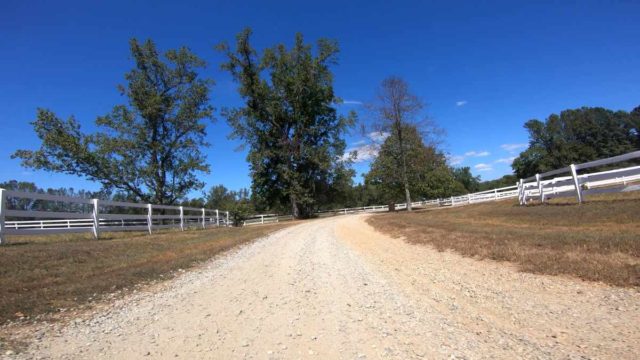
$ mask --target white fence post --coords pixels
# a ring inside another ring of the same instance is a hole
[[[520,205],[524,205],[524,181],[522,178],[519,180],[518,187],[518,196]]]
[[[153,207],[152,203],[147,205],[148,209],[148,213],[147,217],[148,229],[149,234],[152,234],[153,218],[152,219],[153,213]]]
[[[451,206],[453,207],[455,203],[454,201],[454,197],[452,195],[451,198]]]
[[[264,224],[264,215],[260,215],[261,219],[261,224]]]
[[[471,204],[471,194],[468,194],[468,204]]]
[[[205,229],[206,229],[206,215],[205,208],[202,208],[202,228]]]
[[[216,226],[218,227],[220,226],[219,221],[219,211],[218,209],[214,210],[216,211]]]
[[[184,231],[184,211],[183,206],[181,206],[179,207],[180,215],[180,227],[181,231]]]
[[[99,225],[100,227],[99,220],[99,199],[92,199],[93,208],[93,212],[92,216],[93,218],[93,234],[96,239],[100,238],[99,237],[100,232]]]
[[[494,189],[494,199],[496,199],[497,201],[498,197],[497,189]]]
[[[226,211],[226,221],[227,227],[231,226],[229,224],[229,211]]]
[[[536,174],[536,179],[539,192],[539,199],[542,204],[544,201],[544,196],[543,187],[541,182],[541,178],[539,174]]]
[[[5,219],[6,203],[6,194],[5,190],[0,188],[0,245],[4,244],[6,240],[4,232],[5,232]]]
[[[582,192],[577,174],[576,168],[574,164],[570,164],[570,168],[573,179],[576,192],[577,199],[580,204],[582,203]]]

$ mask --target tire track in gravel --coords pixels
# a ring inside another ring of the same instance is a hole
[[[392,239],[378,233],[365,223],[363,216],[344,216],[307,222],[278,232],[213,260],[162,285],[117,301],[105,309],[63,326],[42,328],[28,350],[15,357],[64,359],[99,358],[124,358],[299,359],[520,358],[632,358],[640,351],[638,292],[560,278],[519,273],[509,266],[463,258],[454,254],[437,252],[427,247],[410,245],[399,239]]]

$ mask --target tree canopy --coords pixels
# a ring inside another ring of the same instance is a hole
[[[252,191],[255,197],[275,208],[288,207],[294,217],[308,217],[317,208],[319,198],[344,170],[345,163],[338,160],[344,152],[345,144],[342,135],[354,123],[355,113],[347,117],[337,116],[335,105],[341,101],[333,92],[333,76],[329,66],[336,64],[338,49],[336,41],[321,39],[317,41],[315,54],[311,45],[305,44],[301,34],[297,34],[293,45],[289,50],[282,44],[266,49],[260,56],[250,43],[251,30],[247,29],[238,34],[235,51],[224,43],[216,47],[228,57],[222,68],[229,71],[239,86],[239,93],[245,101],[244,107],[222,111],[233,129],[232,137],[244,140],[249,148],[248,158],[252,180]]]
[[[209,91],[212,81],[199,77],[198,70],[206,64],[185,47],[167,51],[161,57],[151,39],[141,44],[133,38],[129,45],[136,66],[124,76],[128,84],[120,87],[120,92],[128,97],[129,105],[116,105],[109,114],[97,118],[98,131],[92,135],[81,132],[80,124],[72,117],[64,121],[48,109],[38,109],[37,118],[32,124],[42,144],[39,150],[18,150],[13,156],[21,159],[25,167],[82,176],[101,183],[105,189],[113,189],[125,192],[133,199],[163,204],[171,204],[184,197],[189,191],[202,188],[204,184],[199,180],[198,173],[209,172],[209,166],[200,148],[208,145],[205,140],[206,126],[203,121],[212,118],[212,108],[209,104]]]
[[[475,176],[471,173],[471,169],[467,166],[468,167],[461,167],[452,169],[454,179],[463,185],[464,189],[469,193],[473,193],[479,191],[481,182],[480,176]]]
[[[399,166],[396,170],[401,177],[402,184],[408,211],[411,211],[411,187],[409,176],[408,154],[406,152],[411,150],[406,146],[404,131],[410,128],[417,131],[419,113],[424,107],[423,101],[410,91],[408,84],[403,79],[396,76],[392,76],[383,80],[377,92],[375,100],[371,103],[367,107],[373,112],[374,118],[373,128],[380,134],[392,133],[395,139],[391,142],[387,143],[387,147],[396,146],[396,150],[386,149],[393,152],[394,159],[398,162]]]
[[[598,107],[582,107],[582,108],[562,111],[559,115],[551,114],[544,122],[536,119],[527,121],[524,126],[529,134],[529,147],[518,156],[513,162],[512,167],[519,178],[525,178],[530,176],[566,166],[573,163],[580,163],[618,155],[640,149],[640,106],[630,113],[623,111],[614,111]]]
[[[398,132],[393,130],[381,146],[377,158],[373,161],[370,171],[366,176],[366,185],[374,187],[382,203],[396,202],[405,198],[405,179],[414,198],[423,200],[449,196],[456,193],[461,193],[465,191],[464,186],[455,179],[451,169],[447,166],[445,155],[433,146],[426,146],[415,126],[407,125],[402,127],[403,139],[402,151],[406,156],[406,179],[403,174]]]

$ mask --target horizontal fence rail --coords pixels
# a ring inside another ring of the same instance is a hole
[[[526,179],[521,179],[518,185],[519,194],[518,195],[520,204],[524,205],[535,200],[543,203],[549,199],[559,197],[576,197],[578,203],[582,203],[586,195],[603,193],[633,191],[640,190],[640,166],[631,166],[610,170],[582,174],[578,171],[597,167],[604,166],[636,159],[640,159],[640,150],[630,153],[580,164],[572,164],[567,167],[536,175]],[[549,179],[552,175],[567,174],[564,176],[560,176]]]
[[[46,194],[23,192],[0,189],[0,244],[4,243],[6,235],[30,235],[91,232],[95,238],[99,238],[102,231],[145,231],[150,234],[159,229],[177,228],[183,231],[190,228],[201,228],[229,226],[229,212],[215,209],[149,204],[78,198]],[[26,200],[36,200],[42,203],[37,209],[29,210],[13,209],[11,205]],[[49,203],[48,208],[53,210],[40,210],[44,203]]]

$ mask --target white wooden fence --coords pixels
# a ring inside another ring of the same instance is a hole
[[[155,229],[170,228],[174,227],[183,230],[189,227],[229,226],[229,212],[199,208],[110,201],[68,197],[45,194],[11,191],[0,188],[0,245],[5,241],[5,236],[12,234],[20,235],[92,232],[97,239],[102,231],[144,230],[150,233]],[[640,166],[633,166],[598,172],[580,174],[581,170],[619,163],[640,158],[640,150],[626,154],[580,164],[575,164],[520,180],[516,185],[490,190],[446,198],[412,202],[412,208],[456,206],[518,198],[521,206],[533,201],[544,202],[550,198],[575,196],[579,203],[583,202],[586,195],[610,192],[619,192],[640,190]],[[8,209],[9,198],[17,198],[84,205],[89,210],[82,212],[40,211]],[[381,212],[390,210],[386,204],[362,207],[336,209],[317,212],[320,217],[368,212]],[[244,226],[277,222],[291,219],[291,215],[281,216],[274,214],[257,214],[243,221]],[[406,209],[406,203],[395,204],[395,209]],[[5,220],[9,218],[29,218],[33,220]]]
[[[640,151],[635,151],[627,154],[580,164],[572,164],[566,167],[530,177],[526,179],[521,179],[516,185],[479,192],[445,198],[413,202],[412,208],[459,206],[490,201],[518,198],[521,205],[525,205],[529,202],[536,200],[543,202],[551,198],[560,197],[576,197],[579,203],[583,202],[586,195],[609,192],[620,192],[640,190],[640,166],[633,166],[598,172],[581,174],[578,171],[618,163],[640,158]],[[385,205],[328,210],[319,212],[319,216],[343,215],[356,213],[389,211],[389,207]],[[406,203],[395,204],[395,209],[406,209]],[[565,176],[556,177],[549,179],[553,175],[569,174]]]
[[[243,226],[255,225],[262,224],[276,223],[282,221],[293,220],[293,216],[289,215],[267,214],[256,214],[258,215],[253,215],[249,217],[243,221]]]
[[[225,226],[229,226],[229,212],[202,208],[134,203],[70,197],[45,194],[13,191],[0,189],[0,244],[4,243],[7,235],[29,235],[90,232],[98,239],[102,231],[125,231],[137,230],[147,231],[150,235],[154,230],[169,228],[179,228],[183,231],[188,228],[201,228]],[[35,200],[73,205],[83,210],[73,212],[69,211],[49,211],[9,209],[10,200],[18,199]],[[7,220],[7,218],[21,219],[28,218],[30,220]]]
[[[583,202],[586,195],[602,193],[631,191],[640,190],[640,166],[633,166],[591,173],[579,174],[580,170],[603,166],[627,161],[640,158],[640,151],[633,152],[609,158],[597,160],[581,164],[572,164],[563,168],[536,175],[526,179],[521,179],[518,185],[518,196],[520,204],[524,205],[534,200],[544,202],[548,199],[558,197],[575,197],[579,203]],[[557,177],[549,179],[552,175]],[[569,174],[562,176],[555,175]]]

